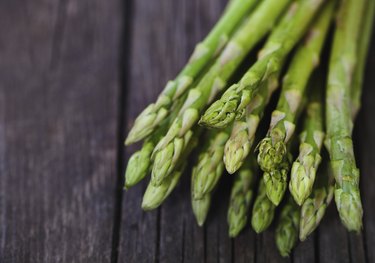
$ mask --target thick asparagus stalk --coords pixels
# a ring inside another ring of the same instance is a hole
[[[129,133],[126,142],[127,145],[141,140],[145,138],[149,135],[157,128],[161,121],[165,119],[169,114],[173,101],[190,89],[193,83],[202,71],[221,51],[227,42],[230,36],[237,26],[241,21],[257,3],[259,1],[253,0],[238,0],[231,1],[223,15],[205,39],[197,45],[189,61],[175,79],[168,82],[165,88],[159,96],[156,102],[149,105],[137,118],[132,129]]]
[[[300,217],[300,209],[291,196],[287,199],[287,202],[281,211],[280,218],[279,218],[276,230],[275,237],[277,247],[280,253],[283,257],[287,257],[295,245],[298,239],[298,233]]]
[[[207,134],[206,142],[203,146],[199,154],[197,163],[194,167],[192,171],[191,191],[193,199],[202,199],[206,195],[210,193],[214,189],[223,173],[224,165],[222,161],[224,153],[224,147],[225,143],[229,137],[230,129],[227,129],[219,131],[215,130],[208,131]]]
[[[229,207],[227,217],[229,228],[229,237],[236,237],[240,232],[246,225],[248,221],[248,216],[252,199],[254,194],[254,188],[258,170],[255,158],[247,158],[244,164],[240,169],[235,175],[235,177],[231,192]]]
[[[353,123],[351,117],[351,103],[350,99],[353,74],[355,68],[356,62],[360,28],[365,2],[364,0],[343,0],[340,4],[339,12],[337,18],[333,44],[331,53],[327,85],[326,106],[326,114],[327,136],[325,143],[330,155],[332,170],[336,181],[335,200],[341,220],[348,230],[353,231],[360,231],[362,224],[362,217],[363,213],[359,189],[359,170],[356,166],[355,156],[353,151],[352,132]]]
[[[200,113],[206,106],[225,85],[231,75],[240,64],[247,54],[267,33],[271,28],[290,0],[264,0],[254,11],[247,21],[238,29],[214,64],[205,75],[195,88],[190,90],[187,99],[178,116],[174,121],[166,135],[158,143],[153,153],[154,165],[152,172],[153,184],[159,184],[169,175],[176,163],[176,160],[180,159],[181,152],[188,143],[186,139],[193,126],[197,123]]]
[[[283,81],[283,86],[277,107],[273,112],[270,127],[266,137],[260,142],[259,147],[258,162],[262,170],[268,172],[277,169],[279,165],[283,162],[287,153],[287,146],[290,139],[294,133],[297,118],[301,109],[302,99],[305,95],[307,84],[312,73],[319,63],[320,53],[326,37],[333,13],[335,1],[329,1],[315,21],[311,29],[306,36],[306,40],[299,48],[293,58],[290,66]]]
[[[263,55],[248,71],[242,78],[239,83],[233,85],[223,94],[221,98],[210,106],[200,120],[200,124],[211,127],[221,128],[226,126],[236,118],[238,119],[242,117],[246,107],[262,85],[261,83],[278,74],[282,66],[283,61],[307,30],[310,23],[319,8],[324,0],[302,0],[294,2],[289,9],[282,22],[278,25],[276,31],[276,37],[270,36],[271,41],[268,45],[273,48]]]
[[[274,214],[276,206],[271,202],[267,196],[266,191],[265,185],[263,180],[260,180],[259,186],[258,193],[253,206],[251,222],[252,226],[256,233],[260,233],[267,229],[272,222],[274,217]]]
[[[282,200],[287,188],[288,176],[290,168],[290,162],[289,160],[285,160],[280,166],[278,169],[270,171],[271,172],[264,172],[263,176],[263,180],[265,184],[267,197],[275,206],[278,206]]]
[[[211,193],[205,195],[200,199],[196,199],[192,198],[192,208],[196,219],[199,226],[203,226],[208,214],[211,202]]]
[[[322,158],[320,154],[324,138],[323,117],[323,92],[321,83],[318,83],[312,86],[313,89],[311,99],[307,107],[303,131],[300,136],[299,156],[293,164],[291,171],[291,177],[289,185],[289,189],[291,193],[298,205],[301,205],[310,194],[315,180],[317,170]]]
[[[304,202],[301,208],[301,217],[299,229],[299,237],[302,242],[317,228],[325,213],[326,209],[332,200],[334,188],[334,180],[333,176],[330,171],[328,164],[327,167],[323,167],[314,185],[313,190],[311,194]]]
[[[224,162],[227,170],[231,175],[240,168],[247,157],[253,144],[256,132],[260,121],[263,116],[264,110],[272,94],[278,86],[278,77],[270,79],[264,83],[267,87],[261,89],[248,106],[247,105],[245,116],[240,120],[234,122],[231,135],[225,146]]]
[[[362,22],[360,38],[358,45],[357,61],[355,70],[354,75],[351,93],[351,99],[352,117],[354,120],[361,106],[361,100],[363,81],[368,51],[372,33],[372,29],[374,24],[374,19],[375,1],[371,0],[367,0],[367,4],[365,10],[365,14]]]

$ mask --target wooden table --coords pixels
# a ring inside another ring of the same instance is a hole
[[[168,79],[174,76],[186,61],[194,46],[210,29],[222,11],[226,0],[137,0],[130,1],[112,0],[0,0],[0,262],[169,262],[341,262],[375,262],[375,125],[373,112],[375,95],[375,47],[370,52],[363,99],[363,108],[356,123],[355,142],[358,163],[362,172],[361,181],[364,210],[364,230],[362,235],[348,234],[340,223],[334,204],[329,210],[320,227],[312,237],[297,247],[289,259],[282,259],[275,250],[273,230],[256,236],[249,226],[238,238],[232,240],[227,237],[226,214],[230,176],[225,176],[213,201],[213,206],[205,227],[198,228],[191,211],[189,196],[189,177],[184,175],[182,182],[162,207],[156,211],[145,213],[139,208],[146,182],[126,192],[122,191],[123,174],[127,158],[135,148],[123,148],[124,138],[136,115],[149,103],[154,100]]]

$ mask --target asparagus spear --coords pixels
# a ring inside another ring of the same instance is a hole
[[[207,132],[207,137],[205,145],[203,146],[199,155],[197,163],[194,167],[192,171],[191,191],[193,199],[202,199],[205,195],[210,193],[214,188],[217,184],[222,174],[224,169],[224,165],[222,161],[224,152],[224,145],[229,137],[230,129],[229,129],[219,131],[213,130]]]
[[[358,47],[357,59],[356,68],[355,68],[353,81],[351,93],[351,101],[352,117],[354,120],[360,108],[361,104],[361,100],[363,81],[367,56],[372,33],[373,23],[374,25],[374,19],[375,1],[371,0],[367,0],[367,5],[365,10],[365,14],[362,22],[361,31]]]
[[[190,133],[193,126],[197,123],[200,113],[205,107],[225,85],[229,78],[245,57],[248,52],[262,39],[271,28],[278,17],[291,0],[264,0],[254,11],[247,21],[239,28],[229,42],[220,56],[195,88],[190,90],[188,96],[184,105],[165,136],[158,143],[153,152],[154,166],[152,170],[152,177],[154,185],[160,184],[170,173],[173,169],[182,151],[188,144],[185,137]]]
[[[284,195],[287,188],[288,173],[289,173],[290,168],[290,164],[289,160],[285,160],[280,166],[278,169],[270,171],[271,172],[264,172],[263,176],[263,180],[265,184],[267,197],[275,206],[279,205]]]
[[[197,145],[198,141],[198,136],[193,136],[189,145],[183,152],[182,160],[177,164],[176,169],[172,172],[170,176],[165,179],[162,183],[158,185],[154,185],[151,180],[148,185],[144,194],[142,204],[142,208],[147,211],[155,209],[160,206],[169,195],[174,189],[179,181],[180,178],[186,167],[186,162],[185,160]],[[200,133],[199,129],[196,134]]]
[[[291,179],[289,185],[289,189],[291,193],[298,205],[301,205],[310,194],[315,180],[317,170],[322,158],[320,154],[324,138],[323,121],[322,89],[320,83],[313,86],[312,96],[306,110],[306,114],[303,132],[301,133],[300,137],[299,156],[293,164],[291,171]]]
[[[248,158],[244,164],[240,169],[235,175],[235,177],[231,192],[229,207],[227,217],[229,228],[229,237],[236,237],[245,226],[248,221],[248,215],[251,203],[254,193],[254,186],[258,171],[256,162],[254,158]]]
[[[255,134],[260,121],[263,116],[264,110],[272,94],[278,86],[278,76],[264,83],[268,87],[262,88],[247,107],[245,116],[240,120],[234,122],[231,135],[225,146],[224,162],[227,170],[231,175],[238,170],[246,159],[254,142]]]
[[[301,210],[300,233],[300,240],[302,241],[316,229],[325,213],[326,209],[332,200],[334,188],[334,180],[331,171],[327,168],[325,173],[322,173],[314,185],[313,192],[309,198],[304,203]],[[356,69],[355,68],[353,83],[351,92],[352,118],[354,122],[358,111],[360,107],[360,99],[362,87],[364,67],[366,59],[366,55],[372,30],[375,4],[375,1],[370,1],[366,7],[365,13],[362,24],[361,37],[359,40],[358,59]]]
[[[283,257],[287,257],[295,245],[298,239],[298,233],[300,217],[300,209],[291,196],[289,196],[288,200],[284,207],[282,208],[279,220],[277,225],[275,237],[277,247],[280,253]]]
[[[192,208],[196,219],[199,226],[203,226],[203,225],[205,221],[210,207],[211,201],[211,193],[205,195],[200,199],[196,199],[192,198]]]
[[[278,74],[285,58],[304,34],[317,11],[323,2],[322,0],[301,0],[293,3],[289,9],[282,22],[276,27],[277,37],[270,36],[271,41],[268,45],[273,49],[268,49],[266,53],[252,66],[242,78],[239,83],[233,85],[223,94],[221,98],[212,104],[207,110],[200,120],[200,124],[205,126],[221,128],[226,126],[234,120],[242,117],[246,107],[262,85],[261,83]]]
[[[314,185],[313,190],[311,194],[304,202],[301,208],[301,217],[299,229],[299,237],[302,242],[317,228],[325,213],[326,209],[332,200],[334,188],[334,179],[332,174],[330,173],[328,165],[324,167],[320,173]]]
[[[359,170],[356,166],[355,156],[353,151],[352,132],[353,123],[351,117],[351,103],[350,99],[353,74],[356,62],[360,28],[365,2],[364,0],[343,0],[341,2],[337,18],[332,49],[330,59],[327,87],[326,104],[326,114],[327,136],[325,143],[330,155],[332,170],[336,181],[335,200],[341,220],[348,230],[353,231],[360,231],[362,224],[362,217],[363,213],[359,189]]]
[[[319,63],[320,53],[327,34],[332,17],[335,1],[329,1],[324,7],[321,13],[312,26],[306,37],[306,41],[299,47],[283,80],[283,86],[277,107],[273,112],[270,127],[266,137],[260,142],[259,147],[258,162],[262,170],[268,172],[277,169],[279,165],[283,162],[287,153],[287,145],[295,130],[295,124],[302,105],[302,98],[304,97],[308,81],[313,71]]]
[[[252,226],[256,233],[260,233],[267,229],[272,222],[274,217],[274,212],[276,207],[267,197],[265,185],[263,180],[261,180],[259,184],[259,186],[258,193],[253,206],[251,222]]]
[[[230,36],[240,22],[254,7],[258,1],[254,0],[238,0],[231,1],[223,15],[205,39],[200,43],[198,43],[189,61],[178,75],[175,80],[169,81],[155,103],[150,104],[137,118],[131,131],[130,131],[126,140],[126,144],[128,145],[141,140],[145,138],[149,135],[157,128],[161,121],[165,119],[170,113],[170,108],[175,100],[188,91],[191,87],[194,81],[205,67],[219,54],[227,42]]]
[[[146,211],[152,210],[155,209],[160,206],[173,190],[177,185],[182,174],[185,168],[185,166],[181,166],[180,168],[175,170],[167,179],[162,182],[162,184],[155,186],[151,183],[149,183],[144,194],[142,204],[142,208]]]

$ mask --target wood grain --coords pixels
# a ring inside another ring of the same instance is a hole
[[[117,121],[118,65],[120,27],[122,18],[120,1],[114,0],[104,1],[92,0],[49,1],[45,0],[23,1],[5,0],[0,2],[1,32],[0,48],[1,110],[0,117],[1,195],[0,218],[0,262],[110,262],[116,180]]]

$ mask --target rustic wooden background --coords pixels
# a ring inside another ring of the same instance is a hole
[[[348,234],[339,222],[335,207],[331,205],[328,214],[314,235],[298,246],[289,259],[281,259],[275,248],[273,232],[269,230],[257,237],[249,227],[237,238],[232,240],[227,237],[226,212],[230,177],[224,178],[213,204],[207,223],[203,228],[198,228],[191,212],[189,197],[189,180],[186,176],[165,204],[157,211],[146,213],[140,209],[141,197],[146,185],[142,184],[126,192],[122,191],[123,173],[127,158],[134,148],[124,149],[123,140],[137,113],[155,98],[168,79],[174,76],[186,61],[194,46],[209,30],[223,10],[226,0],[28,0],[0,0],[0,262],[93,262],[322,262],[375,262],[375,153],[375,125],[373,118],[375,91],[375,47],[370,52],[365,84],[363,107],[356,125],[355,142],[359,165],[362,172],[362,194],[365,211],[363,235]]]

